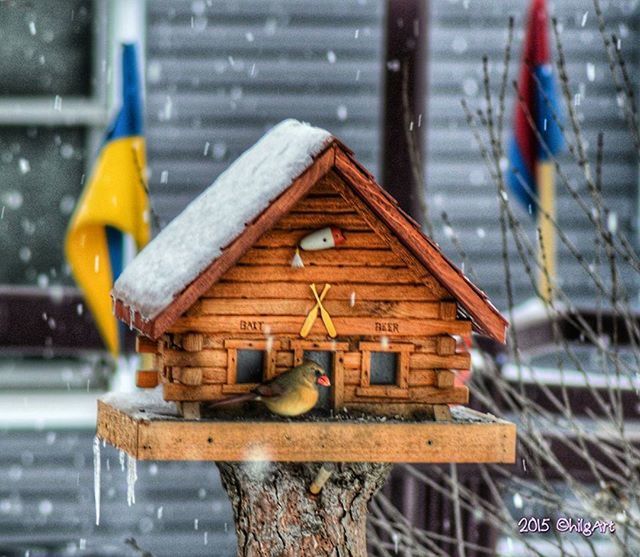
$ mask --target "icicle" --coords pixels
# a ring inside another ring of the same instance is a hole
[[[125,467],[125,455],[124,451],[120,450],[119,453],[119,461],[121,469],[121,471],[124,471]]]
[[[195,518],[197,519],[194,519],[194,530],[196,530],[197,531],[199,527],[199,519]]]
[[[206,530],[203,534],[203,537],[204,545],[208,545],[208,533]]]
[[[300,255],[300,251],[298,246],[296,249],[293,259],[292,257],[291,266],[293,268],[302,268],[304,267],[304,263]]]
[[[355,305],[356,299],[356,295],[355,291],[352,291],[350,295],[350,297],[349,301],[350,307],[354,307]]]
[[[131,306],[130,305],[129,312],[129,329],[133,331],[133,327],[135,319],[135,309]]]
[[[135,503],[135,484],[137,480],[137,462],[135,458],[127,454],[127,501],[128,507]]]
[[[157,510],[157,511],[156,515],[158,520],[161,520],[163,515],[163,506],[160,506]]]
[[[93,445],[93,453],[94,475],[94,488],[95,510],[95,523],[97,527],[100,522],[100,503],[101,481],[101,456],[100,439],[95,435]]]

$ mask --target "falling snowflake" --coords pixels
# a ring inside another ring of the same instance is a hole
[[[27,174],[31,169],[30,164],[28,160],[24,158],[20,158],[19,161],[19,167],[21,174]]]
[[[522,509],[524,504],[522,496],[518,493],[516,492],[513,497],[513,503],[516,509]]]

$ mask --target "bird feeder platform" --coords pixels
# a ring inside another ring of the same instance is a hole
[[[427,418],[423,421],[354,415],[329,418],[312,415],[292,420],[268,416],[255,419],[244,416],[193,420],[186,420],[180,416],[174,406],[155,397],[136,394],[110,394],[98,401],[98,416],[97,435],[112,445],[139,460],[320,462],[489,463],[511,463],[515,462],[516,426],[512,423],[460,406],[451,406],[451,420],[442,422]]]

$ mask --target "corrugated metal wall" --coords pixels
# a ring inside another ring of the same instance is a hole
[[[268,129],[280,120],[290,117],[301,119],[330,130],[348,143],[369,168],[376,171],[378,154],[381,57],[382,8],[379,2],[356,0],[301,1],[287,0],[257,2],[249,0],[228,0],[220,2],[158,0],[149,3],[147,46],[147,119],[149,158],[152,173],[150,185],[156,210],[164,221],[176,215],[186,204]]]
[[[220,487],[217,469],[213,463],[137,463],[138,480],[135,484],[135,505],[127,506],[127,477],[126,460],[122,470],[119,452],[108,445],[101,449],[101,518],[99,526],[95,526],[95,512],[93,490],[93,433],[86,431],[56,431],[45,429],[41,431],[0,431],[0,555],[10,557],[25,555],[55,557],[66,555],[124,556],[142,555],[124,542],[133,537],[140,547],[156,556],[235,556],[235,539],[230,505]]]

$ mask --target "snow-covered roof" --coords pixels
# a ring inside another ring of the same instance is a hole
[[[360,210],[373,212],[376,216],[426,270],[434,276],[460,304],[460,308],[471,320],[476,331],[503,342],[508,324],[482,291],[475,287],[423,232],[420,226],[398,207],[397,203],[356,160],[350,150],[328,132],[293,120],[286,120],[274,128],[239,158],[202,194],[197,198],[146,247],[125,270],[112,289],[115,314],[149,338],[157,339],[244,254],[250,246],[300,199],[329,169],[335,169],[364,206]]]
[[[243,232],[245,225],[261,213],[307,168],[313,163],[313,158],[333,139],[329,132],[289,118],[278,124],[242,155],[178,216],[156,236],[126,268],[114,284],[112,295],[141,314],[143,319],[152,319],[171,303],[174,298],[206,268],[221,255],[224,248]]]

